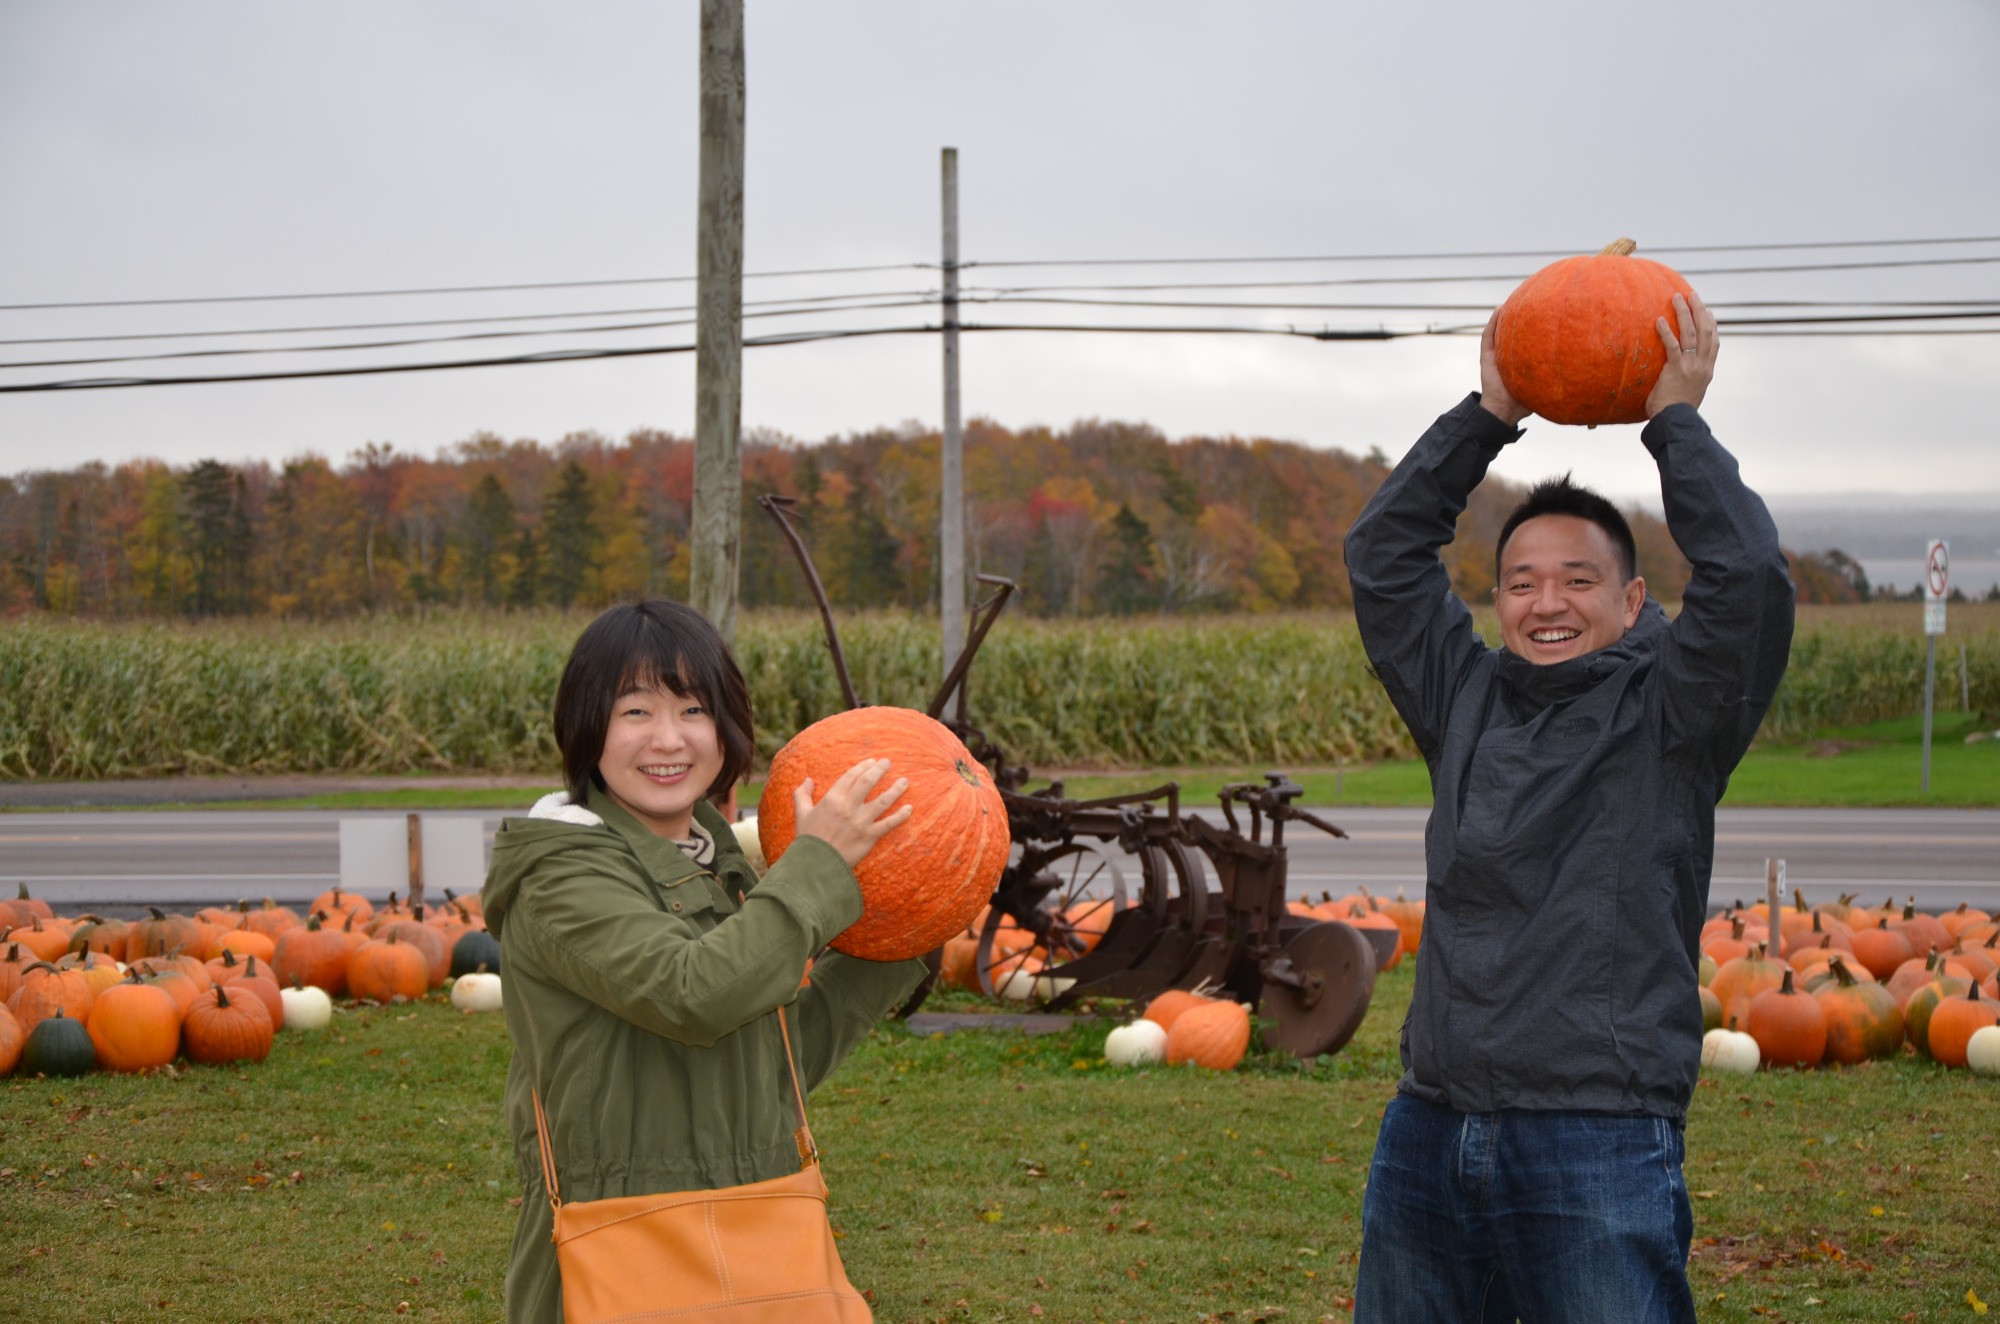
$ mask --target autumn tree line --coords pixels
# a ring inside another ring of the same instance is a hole
[[[428,459],[371,442],[338,464],[312,453],[282,462],[89,465],[0,476],[0,612],[107,618],[250,616],[328,618],[449,606],[487,610],[582,606],[687,592],[694,447],[689,439],[641,429],[618,442],[588,431],[547,444],[480,433]],[[975,421],[965,429],[968,566],[1018,582],[1017,607],[1044,617],[1347,607],[1350,602],[1341,540],[1388,470],[1388,459],[1267,439],[1193,437],[1173,442],[1145,424],[1084,420],[1059,431]],[[747,607],[809,605],[801,573],[756,497],[790,494],[829,595],[838,606],[926,609],[937,603],[939,434],[909,425],[809,443],[758,433],[745,438],[741,599]],[[1457,590],[1472,600],[1491,592],[1495,534],[1523,490],[1491,478],[1476,491],[1446,554]],[[1676,599],[1689,571],[1659,519],[1631,510],[1642,572],[1658,596]],[[1804,601],[1844,601],[1866,596],[1845,558],[1801,557],[1793,564]]]

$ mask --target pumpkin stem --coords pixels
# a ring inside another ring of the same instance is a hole
[[[1637,242],[1629,238],[1620,238],[1600,251],[1600,256],[1627,256],[1636,251]]]
[[[155,921],[163,921],[167,919],[167,914],[160,907],[149,905],[147,908],[152,915]]]
[[[1828,963],[1841,988],[1853,987],[1857,982],[1839,957],[1835,957]],[[1786,980],[1789,984],[1789,973]]]
[[[1779,991],[1783,994],[1791,994],[1795,992],[1793,985],[1793,971],[1788,968],[1783,971],[1782,985]]]
[[[1808,912],[1808,908],[1802,890],[1794,890],[1795,905],[1795,909],[1798,913],[1803,914]]]

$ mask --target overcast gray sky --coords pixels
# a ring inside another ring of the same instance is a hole
[[[1999,255],[2000,247],[1678,255],[1673,247],[2000,235],[2000,8],[1989,1],[1555,4],[820,3],[750,0],[748,31],[748,270],[935,262],[941,146],[961,151],[963,261],[1590,250],[1624,234],[1682,268]],[[695,3],[492,0],[302,5],[0,0],[0,303],[152,299],[689,275],[695,267],[698,19]],[[572,430],[692,429],[692,356],[387,377],[0,396],[0,473],[140,456],[276,460],[312,449],[340,460],[368,440],[427,455],[480,429],[550,441]],[[1268,337],[989,334],[965,339],[965,409],[1015,427],[1094,416],[1151,422],[1170,435],[1259,434],[1399,456],[1432,417],[1477,383],[1472,338],[1333,344]],[[1729,340],[1706,412],[1753,482],[1772,492],[2000,492],[1991,389],[2000,379],[2000,335]],[[805,438],[941,416],[937,339],[913,336],[748,351],[744,423]],[[0,312],[0,340],[671,307],[690,302],[691,284],[402,298]],[[2000,299],[2000,262],[1951,266],[1690,278],[1711,301]],[[1285,267],[972,269],[968,286],[1525,274],[1535,259]],[[1625,498],[1657,492],[1635,429],[1570,430],[1537,423],[1500,469],[1521,479],[1567,468]],[[1036,306],[968,309],[967,319],[1418,327],[1478,323],[1479,312],[1149,310]],[[692,340],[691,327],[310,355],[313,367]],[[1114,297],[1494,304],[1508,282]],[[0,369],[0,385],[62,378],[276,370],[308,362],[295,354]],[[0,345],[0,362],[388,338],[378,331],[219,340]],[[746,299],[935,288],[935,272],[908,270],[747,282]],[[760,330],[921,323],[918,307],[745,324]]]

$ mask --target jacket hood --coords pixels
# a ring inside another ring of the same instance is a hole
[[[1635,660],[1652,656],[1665,637],[1669,622],[1661,605],[1648,595],[1632,628],[1614,643],[1590,653],[1552,664],[1538,664],[1507,651],[1502,651],[1499,663],[1499,678],[1536,709],[1576,697]]]
[[[487,928],[498,940],[508,912],[524,881],[551,855],[579,849],[625,848],[638,857],[639,865],[658,878],[699,870],[675,844],[653,834],[608,797],[593,789],[584,806],[573,805],[562,791],[541,798],[526,817],[505,818],[497,834],[481,899]],[[739,886],[755,882],[732,831],[720,812],[703,800],[695,806],[695,819],[715,842],[716,858],[710,871],[738,876]]]

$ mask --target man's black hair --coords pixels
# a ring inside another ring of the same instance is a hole
[[[1618,552],[1621,583],[1629,583],[1637,574],[1635,540],[1626,519],[1611,502],[1591,489],[1572,482],[1567,473],[1559,477],[1546,479],[1535,485],[1526,500],[1514,509],[1502,526],[1496,547],[1496,584],[1503,580],[1503,557],[1507,543],[1518,526],[1529,519],[1546,515],[1564,515],[1582,518],[1603,528]]]
[[[724,794],[750,769],[755,750],[750,701],[745,680],[720,635],[706,618],[686,605],[661,597],[638,603],[612,607],[595,619],[579,636],[561,676],[555,700],[554,733],[563,761],[565,782],[572,803],[582,805],[592,784],[604,785],[598,771],[614,704],[621,696],[637,689],[657,688],[697,700],[715,719],[722,756],[722,769],[704,794],[712,797]]]

